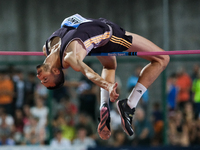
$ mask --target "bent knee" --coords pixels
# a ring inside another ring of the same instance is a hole
[[[114,62],[105,64],[103,65],[104,69],[109,69],[116,70],[117,66],[117,62],[115,60]]]
[[[160,62],[164,70],[166,68],[170,60],[170,56],[168,55],[162,55],[162,59],[161,57]]]
[[[98,58],[105,69],[111,69],[116,70],[117,66],[117,64],[116,57],[114,56],[108,56],[102,57],[104,56],[98,56],[100,57],[96,57]]]

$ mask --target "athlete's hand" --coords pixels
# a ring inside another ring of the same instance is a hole
[[[110,100],[111,102],[115,102],[115,101],[119,96],[120,95],[116,93],[116,88],[117,90],[118,83],[117,82],[112,84],[111,84],[109,88],[109,92]]]

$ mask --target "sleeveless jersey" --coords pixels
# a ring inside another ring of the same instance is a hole
[[[62,22],[61,26],[62,27],[57,30],[47,39],[46,44],[46,52],[48,56],[49,54],[49,50],[48,43],[55,37],[60,37],[61,39],[60,55],[61,65],[63,68],[62,63],[63,55],[64,51],[71,41],[77,39],[81,41],[85,47],[87,54],[93,52],[91,53],[100,52],[112,52],[123,51],[127,49],[131,46],[132,37],[128,36],[125,35],[125,30],[121,28],[117,25],[103,18],[95,19],[87,19],[77,14],[74,15],[67,18]]]

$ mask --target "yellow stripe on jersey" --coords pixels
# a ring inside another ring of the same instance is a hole
[[[110,40],[110,41],[114,43],[119,44],[125,47],[130,48],[132,44],[124,39],[122,38],[117,37],[113,35],[112,36]]]
[[[104,40],[110,37],[110,32],[105,32],[104,34],[91,38],[84,42],[84,43],[87,49],[89,47],[90,45],[99,43],[101,40]]]

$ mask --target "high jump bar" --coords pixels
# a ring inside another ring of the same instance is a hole
[[[151,52],[118,52],[102,53],[91,53],[87,56],[145,56],[152,55],[150,56],[155,55],[178,55],[195,54],[200,54],[200,50],[180,50],[178,51],[167,51]],[[19,51],[0,51],[0,55],[24,55],[29,56],[27,55],[32,56],[44,56],[43,52],[35,52]]]

